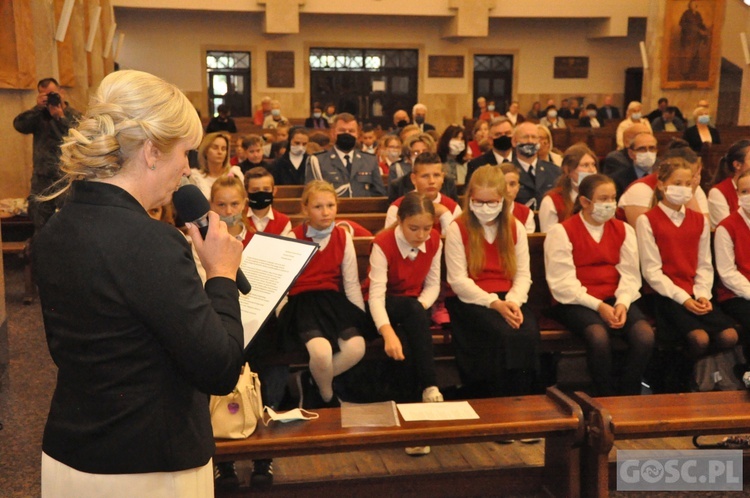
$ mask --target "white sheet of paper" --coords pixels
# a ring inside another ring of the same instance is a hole
[[[461,401],[457,402],[419,403],[397,404],[398,410],[405,421],[438,421],[455,420],[476,419],[480,418],[468,401]]]
[[[251,285],[251,292],[246,295],[240,294],[241,317],[244,330],[244,347],[247,345],[270,315],[317,250],[317,244],[258,232],[252,238],[244,250],[241,268]]]

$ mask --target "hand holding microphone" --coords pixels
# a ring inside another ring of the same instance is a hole
[[[185,222],[189,223],[188,232],[192,239],[202,264],[206,270],[207,278],[218,277],[235,278],[239,290],[244,294],[250,293],[250,285],[239,266],[242,258],[242,243],[228,233],[226,225],[221,221],[217,213],[210,211],[210,206],[207,200],[200,190],[195,185],[189,184],[181,187],[176,191],[173,198],[174,204],[180,216]]]

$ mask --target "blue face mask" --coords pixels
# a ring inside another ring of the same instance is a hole
[[[704,125],[708,125],[710,122],[710,116],[708,115],[702,115],[697,118],[697,123]]]
[[[318,230],[310,225],[307,225],[306,236],[313,239],[322,239],[328,236],[332,233],[333,229],[335,226],[335,222],[332,222],[330,226],[322,230]]]

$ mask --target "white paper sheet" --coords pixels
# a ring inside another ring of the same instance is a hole
[[[441,421],[454,420],[477,419],[480,417],[466,400],[457,402],[421,403],[397,404],[398,410],[405,421]]]
[[[251,285],[251,292],[246,295],[240,294],[241,317],[244,330],[244,346],[246,347],[282,299],[317,250],[317,244],[258,232],[252,238],[244,250],[241,268]]]

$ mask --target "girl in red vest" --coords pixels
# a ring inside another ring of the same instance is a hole
[[[682,149],[675,149],[667,152],[658,167],[655,194],[656,206],[637,218],[636,228],[642,272],[646,281],[657,294],[655,304],[655,313],[657,321],[657,333],[665,339],[680,339],[686,341],[692,357],[698,358],[709,352],[709,345],[716,350],[731,348],[736,344],[738,337],[730,319],[718,309],[714,309],[711,301],[714,272],[711,259],[709,223],[705,216],[684,206],[693,198],[693,178],[696,167],[686,159]]]
[[[574,333],[585,338],[587,345],[587,362],[597,395],[639,394],[641,390],[641,379],[649,360],[654,341],[653,330],[636,303],[640,296],[641,279],[636,236],[632,227],[614,218],[616,206],[616,189],[614,181],[605,175],[595,174],[586,177],[579,185],[579,193],[573,209],[573,216],[551,228],[544,239],[546,278],[553,297],[559,304],[553,308],[557,319]],[[613,377],[610,335],[623,336],[630,346],[622,376]]]
[[[386,355],[397,361],[406,360],[415,370],[421,400],[425,402],[443,401],[442,396],[437,386],[430,329],[430,318],[427,311],[437,299],[441,286],[440,278],[442,245],[439,234],[433,227],[435,212],[433,201],[413,191],[405,196],[399,206],[397,225],[382,231],[375,237],[370,256],[369,285],[369,310],[377,329],[384,339]]]
[[[463,395],[479,397],[524,394],[531,391],[538,367],[539,329],[535,318],[525,304],[531,284],[527,235],[524,227],[512,214],[512,201],[507,194],[503,172],[498,168],[487,164],[474,171],[467,188],[466,207],[461,216],[446,230],[445,255],[448,282],[456,296],[447,298],[446,305],[451,317],[458,369],[465,389]]]
[[[229,233],[241,241],[245,247],[250,239],[250,233],[245,222],[244,213],[247,206],[247,195],[244,188],[242,180],[231,171],[225,175],[218,177],[211,187],[210,196],[210,202],[211,210],[220,215],[222,221],[226,222]]]
[[[528,234],[536,232],[536,221],[533,213],[530,208],[514,201],[520,189],[520,175],[516,166],[511,163],[505,163],[500,166],[501,171],[503,172],[506,185],[506,191],[508,196],[513,202],[513,214],[515,218],[523,224]]]
[[[265,167],[254,167],[247,171],[244,181],[250,208],[246,219],[249,227],[250,238],[257,231],[284,236],[291,236],[291,223],[288,216],[276,210],[272,206],[276,189],[273,176]]]
[[[750,140],[744,139],[735,143],[730,147],[725,156],[721,158],[715,184],[708,192],[708,205],[711,224],[713,228],[717,227],[721,221],[739,209],[737,188],[737,182],[741,174],[750,169]]]
[[[561,168],[562,172],[558,180],[558,185],[547,193],[540,204],[539,211],[540,232],[545,233],[553,226],[564,221],[572,216],[574,203],[579,194],[579,184],[587,176],[598,172],[598,162],[595,154],[584,143],[578,143],[568,148],[564,155]]]
[[[293,232],[297,239],[311,241],[319,244],[319,249],[289,292],[288,302],[283,308],[279,316],[279,326],[285,333],[286,345],[290,350],[300,343],[304,343],[310,356],[308,372],[304,372],[298,380],[300,384],[301,402],[305,407],[336,406],[338,402],[333,390],[333,378],[357,364],[365,353],[365,342],[361,334],[367,322],[359,279],[355,249],[351,237],[346,230],[335,225],[337,198],[333,186],[325,181],[316,180],[308,183],[304,188],[301,199],[302,211],[307,217],[307,222],[294,228]]]
[[[738,209],[722,220],[714,233],[714,249],[716,269],[720,279],[717,289],[717,298],[723,311],[739,322],[744,330],[750,330],[750,169],[743,172],[736,181]]]

